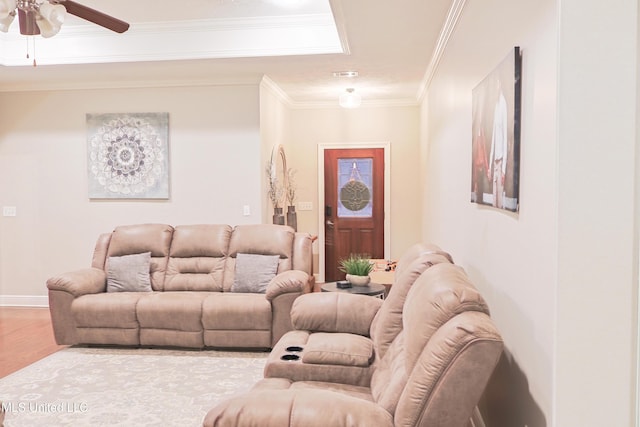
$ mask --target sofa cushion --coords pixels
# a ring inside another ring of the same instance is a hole
[[[103,328],[107,327],[128,329],[133,328],[138,328],[138,323],[136,313],[136,306],[141,297],[150,294],[146,293],[124,292],[118,292],[114,293],[87,294],[74,299],[71,305],[71,310],[75,323],[78,327],[97,328]]]
[[[262,294],[226,293],[212,293],[203,301],[202,314],[202,323],[205,330],[270,330],[272,322],[272,312],[270,303]]]
[[[279,255],[262,255],[238,253],[236,257],[236,261],[234,281],[231,288],[231,292],[256,293],[265,293],[268,283],[275,277],[279,260]]]
[[[293,244],[295,232],[291,227],[279,225],[267,224],[247,224],[236,226],[233,230],[229,244],[228,257],[225,265],[224,280],[224,290],[229,292],[234,282],[236,258],[239,253],[265,255],[278,255],[279,259],[277,273],[281,273],[292,269]]]
[[[358,335],[343,333],[315,333],[310,335],[303,352],[302,357],[302,362],[312,364],[355,366],[366,367],[370,365],[374,355],[373,346],[371,339]]]
[[[143,328],[173,330],[195,332],[202,331],[202,325],[201,321],[202,311],[202,303],[208,294],[205,292],[196,292],[183,291],[179,292],[155,292],[150,294],[146,294],[139,300],[136,310],[141,329]]]
[[[218,258],[226,256],[231,235],[232,227],[228,225],[216,224],[197,224],[195,225],[184,225],[176,226],[174,231],[170,249],[170,256],[182,258],[199,257],[211,257]]]
[[[149,272],[150,270],[151,252],[145,252],[145,253],[126,255],[115,257],[109,257],[107,263],[107,292],[148,292],[152,291]]]
[[[383,304],[382,300],[364,295],[351,294],[339,292],[315,292],[299,296],[294,302],[290,312],[292,323],[295,329],[319,332],[338,332],[356,334],[369,337],[369,330],[372,320]]]
[[[221,292],[223,288],[223,277],[229,240],[231,235],[232,227],[227,225],[209,224],[175,226],[164,283],[164,291],[210,291]]]
[[[404,268],[398,276],[397,272],[394,283],[381,308],[377,313],[375,318],[371,324],[370,334],[376,345],[376,353],[379,358],[382,358],[393,340],[402,330],[402,314],[407,294],[413,285],[423,272],[432,266],[441,263],[451,263],[443,251],[425,251]]]
[[[151,252],[151,265],[150,272],[152,289],[158,291],[162,291],[164,280],[173,233],[173,227],[169,225],[159,224],[139,224],[137,225],[128,225],[116,227],[112,234],[107,252],[107,256],[120,256],[147,252]]]
[[[413,365],[418,358],[425,344],[433,334],[437,330],[450,319],[463,312],[470,311],[478,311],[489,315],[489,308],[482,296],[469,279],[463,268],[449,263],[440,263],[429,268],[417,279],[407,296],[407,301],[418,297],[422,304],[406,304],[403,313],[403,329],[406,335],[405,340],[407,344],[407,365]]]

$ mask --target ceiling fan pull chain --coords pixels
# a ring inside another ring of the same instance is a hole
[[[30,44],[29,42],[31,38],[32,49],[33,51],[33,66],[36,67],[37,65],[36,61],[35,42],[35,37],[31,36],[33,37],[26,37],[27,48],[26,51],[26,58],[28,59],[31,57],[29,51],[30,53]]]

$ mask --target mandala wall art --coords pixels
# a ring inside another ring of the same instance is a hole
[[[107,114],[87,114],[88,175],[89,197],[99,199],[123,198],[136,199],[169,199],[168,113],[109,113]]]

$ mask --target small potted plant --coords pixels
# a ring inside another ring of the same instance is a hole
[[[339,270],[346,273],[346,280],[350,282],[352,285],[359,286],[367,286],[370,281],[369,273],[373,270],[373,265],[367,256],[356,254],[352,254],[347,258],[340,260]]]

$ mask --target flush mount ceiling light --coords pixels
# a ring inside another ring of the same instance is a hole
[[[358,108],[361,104],[361,99],[360,95],[356,93],[354,88],[347,88],[345,93],[341,94],[339,98],[339,105],[344,108]]]
[[[24,35],[40,35],[46,38],[56,35],[60,30],[67,13],[71,14],[121,34],[129,28],[129,24],[125,22],[70,0],[0,0],[0,31],[7,32],[16,15],[19,19],[20,33]]]

